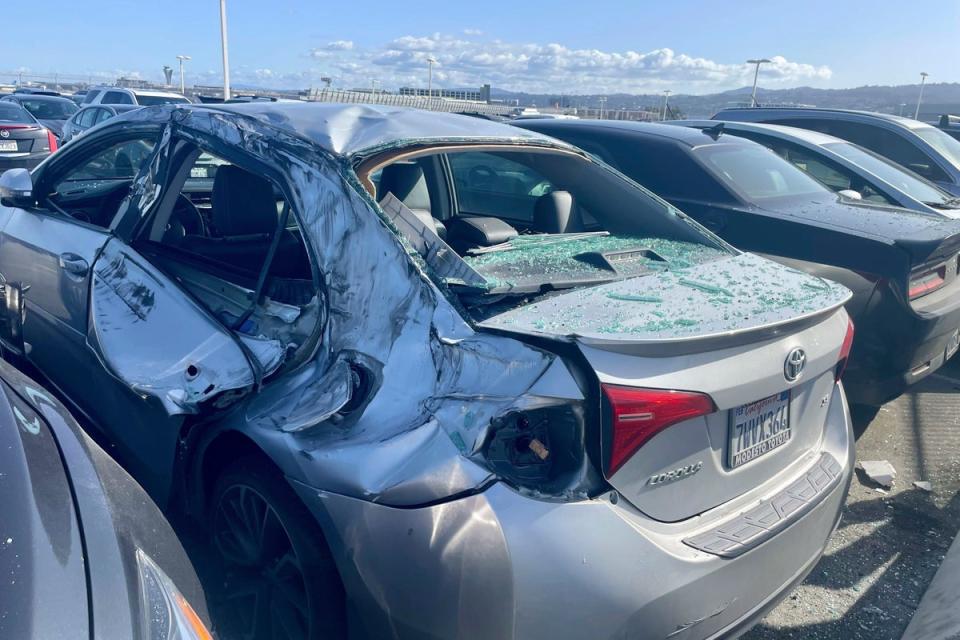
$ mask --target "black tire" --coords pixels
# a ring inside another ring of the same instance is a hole
[[[209,505],[208,524],[213,549],[219,558],[224,574],[222,593],[210,594],[215,610],[219,609],[221,636],[229,639],[260,640],[330,640],[346,638],[347,631],[344,589],[322,531],[308,510],[278,471],[268,463],[258,458],[242,458],[225,469],[216,482]]]

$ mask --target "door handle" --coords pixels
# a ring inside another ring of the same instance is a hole
[[[59,256],[59,265],[61,269],[72,275],[80,277],[86,276],[89,269],[89,264],[85,259],[78,255],[71,253],[64,253]]]

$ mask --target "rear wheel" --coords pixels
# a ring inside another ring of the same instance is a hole
[[[244,458],[233,464],[222,473],[214,488],[209,516],[213,547],[219,556],[224,572],[223,591],[213,596],[214,605],[220,609],[223,631],[228,638],[287,640],[291,639],[327,640],[346,637],[345,597],[343,587],[322,532],[308,511],[278,471],[257,458]]]

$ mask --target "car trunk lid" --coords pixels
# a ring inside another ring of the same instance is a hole
[[[739,254],[673,271],[657,273],[561,294],[486,319],[480,326],[574,342],[598,380],[600,464],[609,483],[634,505],[657,520],[678,521],[694,516],[761,486],[816,455],[823,433],[848,319],[841,307],[851,295],[844,287],[748,254]],[[626,405],[627,416],[640,422],[679,410],[668,427],[653,434],[634,451],[616,454],[618,434],[614,422],[617,389],[630,393],[669,395],[668,405]],[[766,421],[762,440],[749,420],[774,412],[782,424],[775,434],[772,421]],[[802,372],[792,380],[785,374],[788,361],[798,348],[803,351]]]

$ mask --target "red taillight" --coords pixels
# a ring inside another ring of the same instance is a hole
[[[908,295],[911,300],[934,291],[944,285],[946,273],[946,265],[942,265],[935,269],[924,273],[918,276],[911,278],[909,285]]]
[[[657,389],[640,388],[603,384],[602,389],[610,405],[612,430],[611,445],[606,474],[612,475],[642,446],[655,435],[670,426],[688,419],[709,414],[715,411],[713,400],[707,395],[699,393]]]
[[[847,364],[852,346],[854,335],[854,324],[848,317],[848,323],[845,336],[839,353],[838,360],[835,370],[835,380],[838,381],[840,380]]]
[[[49,149],[51,153],[55,152],[58,147],[57,139],[53,132],[47,129],[47,137]]]

